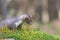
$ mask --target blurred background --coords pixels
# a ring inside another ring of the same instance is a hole
[[[53,34],[60,35],[60,0],[0,0],[0,21],[1,21],[7,18],[11,18],[16,16],[20,16],[18,15],[25,13],[32,15],[33,24],[32,22],[32,24],[34,28],[38,28],[43,31],[46,32],[51,33],[49,34]]]

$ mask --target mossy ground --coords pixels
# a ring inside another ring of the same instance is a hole
[[[60,37],[58,36],[57,36],[43,32],[37,29],[38,30],[33,30],[33,28],[26,26],[25,26],[20,30],[12,30],[14,31],[7,29],[9,28],[5,28],[2,30],[0,30],[0,39],[11,38],[13,38],[17,40],[60,40]],[[25,27],[26,27],[26,28],[25,29]]]
[[[0,32],[0,37],[1,39],[4,38],[2,39],[7,38],[13,38],[17,40],[60,40],[60,37],[56,36],[46,33],[40,31],[34,30],[20,30],[12,31],[10,30],[6,31],[7,30]]]

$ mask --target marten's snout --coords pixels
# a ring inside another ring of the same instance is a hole
[[[28,21],[27,23],[31,25],[32,23],[32,21]]]

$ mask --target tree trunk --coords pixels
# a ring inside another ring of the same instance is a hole
[[[49,17],[50,19],[48,20],[52,21],[56,19],[58,19],[58,13],[56,7],[56,0],[48,0],[48,7]]]
[[[37,21],[42,23],[42,0],[35,0],[35,5],[36,3],[35,8],[35,13],[36,19]]]
[[[5,19],[6,16],[8,11],[7,10],[8,6],[7,8],[7,0],[1,0],[2,8],[2,14]]]

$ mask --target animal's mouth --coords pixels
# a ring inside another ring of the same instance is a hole
[[[32,23],[32,21],[29,21],[29,22],[26,23],[29,24],[31,25]]]

